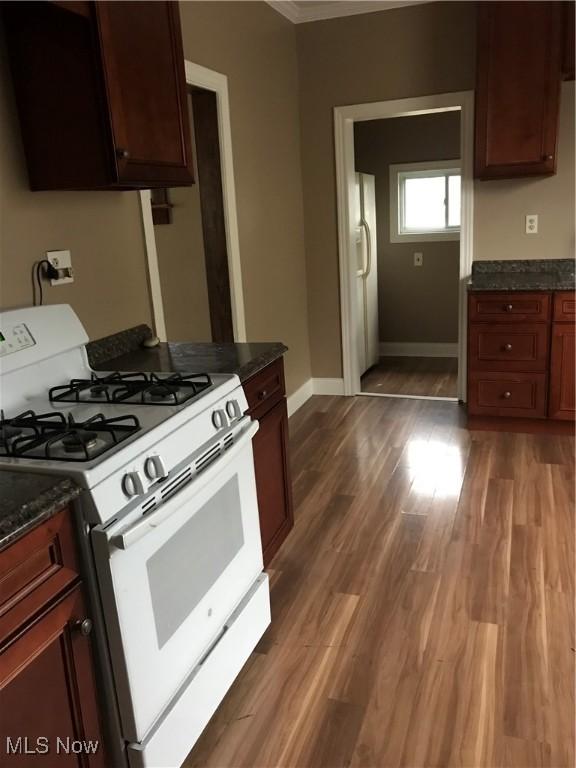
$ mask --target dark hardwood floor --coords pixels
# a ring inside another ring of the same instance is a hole
[[[408,357],[382,357],[377,365],[370,369],[361,379],[361,392],[384,394],[449,397],[457,397],[457,384],[458,362],[456,358]]]
[[[273,622],[186,762],[186,766],[265,768],[389,768],[465,767],[470,768],[571,768],[574,764],[574,439],[569,437],[465,431],[462,409],[453,403],[379,398],[314,397],[290,420],[296,517],[295,529],[273,561],[270,571]]]

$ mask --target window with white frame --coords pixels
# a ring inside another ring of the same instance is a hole
[[[390,165],[390,242],[419,242],[435,240],[458,240],[460,231],[461,185],[460,160]]]

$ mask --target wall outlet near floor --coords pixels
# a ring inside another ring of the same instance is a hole
[[[54,268],[58,270],[60,277],[50,280],[52,286],[60,285],[74,282],[74,276],[71,261],[71,252],[68,250],[60,250],[46,252],[46,258]]]
[[[526,234],[538,234],[538,214],[528,214],[525,218],[525,230]]]
[[[415,252],[414,255],[414,265],[415,267],[419,267],[423,265],[423,253],[419,252]]]

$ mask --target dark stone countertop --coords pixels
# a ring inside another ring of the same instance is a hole
[[[80,494],[81,490],[71,479],[50,475],[16,471],[0,470],[0,551],[38,525],[54,515]]]
[[[104,359],[100,356],[95,361],[88,346],[88,354],[91,365],[97,370],[105,371],[129,371],[195,373],[233,373],[238,375],[242,383],[288,351],[286,346],[279,342],[237,343],[225,343],[167,342],[150,349],[139,346],[118,356]]]
[[[575,261],[571,259],[553,259],[549,260],[522,260],[478,261],[473,262],[471,279],[468,285],[468,291],[531,291],[535,290],[550,291],[575,290]]]

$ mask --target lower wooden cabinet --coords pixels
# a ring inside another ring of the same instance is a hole
[[[282,359],[278,359],[247,381],[244,385],[251,416],[259,421],[259,429],[253,440],[253,446],[264,565],[267,566],[293,527],[293,516],[292,495],[288,447],[288,422]]]
[[[90,633],[91,625],[83,595],[81,583],[78,579],[62,591],[61,584],[54,581],[52,594],[42,593],[44,604],[35,603],[35,611],[19,626],[0,634],[0,717],[1,725],[0,766],[76,766],[80,768],[105,768],[105,755],[99,723]],[[35,590],[35,581],[39,573],[37,544],[42,538],[42,529],[52,524],[48,521],[0,554],[1,586],[14,581],[13,574],[18,574],[16,581],[20,583],[23,572],[31,577],[29,588],[20,590],[1,606],[0,611],[4,616],[14,610],[14,599],[22,604]],[[49,570],[59,570],[55,562],[53,569],[46,570],[42,583],[51,583]]]
[[[575,396],[576,380],[575,372],[576,364],[576,355],[575,350],[576,338],[575,327],[573,323],[558,322],[553,324],[551,348],[549,400],[548,415],[550,419],[573,420],[576,412],[576,400]]]
[[[480,426],[478,419],[493,420],[486,425],[498,429],[498,419],[517,417],[542,420],[541,428],[546,429],[545,421],[573,421],[576,415],[575,378],[576,355],[575,351],[576,337],[575,329],[576,307],[574,291],[540,292],[470,293],[468,317],[468,415],[474,418],[474,426]]]

